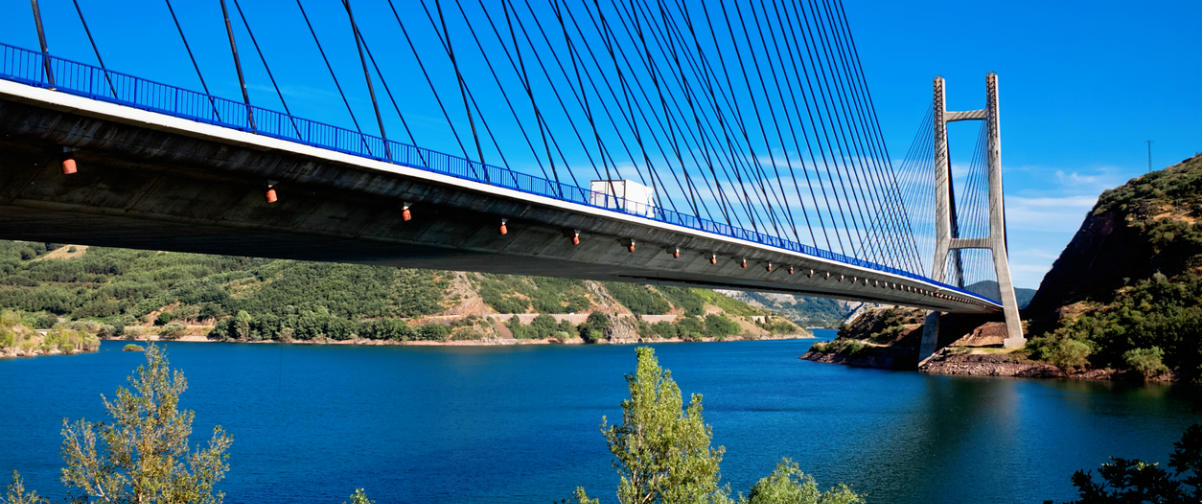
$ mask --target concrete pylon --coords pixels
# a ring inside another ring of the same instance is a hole
[[[947,259],[950,251],[973,248],[991,250],[1004,314],[1007,334],[1002,345],[1007,348],[1022,347],[1025,342],[1008,262],[1003,189],[1000,154],[1000,131],[997,74],[989,73],[986,80],[986,108],[967,111],[946,111],[945,83],[942,77],[937,77],[933,84],[935,179],[935,251],[931,278],[944,283],[946,277]],[[947,123],[962,120],[982,120],[986,122],[987,134],[987,162],[989,225],[989,234],[985,237],[960,238],[952,228],[952,175],[948,150]],[[920,362],[935,353],[939,326],[939,312],[931,311],[927,315],[919,351]]]

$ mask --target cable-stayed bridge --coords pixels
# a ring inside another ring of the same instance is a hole
[[[311,0],[269,5],[216,0],[206,7],[151,1],[137,12],[167,35],[142,43],[178,49],[171,62],[133,59],[135,68],[112,69],[104,63],[131,51],[129,34],[106,34],[86,4],[64,2],[54,11],[30,1],[38,48],[0,39],[0,237],[143,248],[778,291],[900,304],[953,312],[1006,312],[1009,327],[1018,325],[1005,257],[996,77],[988,78],[985,109],[957,112],[945,110],[942,80],[936,80],[935,99],[904,158],[895,161],[887,150],[842,5],[832,0],[690,2],[686,0],[553,1],[544,5],[516,1],[424,0],[420,2]],[[982,121],[972,162],[953,176],[945,124],[959,120]],[[78,41],[71,59],[49,49],[55,32]],[[998,280],[1001,293],[974,293],[968,288],[983,280]]]

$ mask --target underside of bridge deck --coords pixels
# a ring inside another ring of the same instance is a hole
[[[952,312],[995,312],[994,303],[931,283],[595,208],[306,146],[133,109],[34,88],[18,93],[0,92],[0,238],[148,249],[392,265],[410,267],[649,282],[794,293],[907,305]],[[64,176],[61,165],[66,157],[74,160],[79,172]],[[268,204],[264,194],[271,182],[279,201]],[[402,216],[407,204],[411,220]],[[507,234],[499,232],[504,218]]]

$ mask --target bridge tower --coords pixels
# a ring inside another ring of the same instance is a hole
[[[1006,232],[1000,154],[1000,137],[997,74],[989,73],[986,80],[986,108],[964,111],[947,111],[944,79],[938,76],[934,81],[934,133],[936,213],[935,220],[936,245],[931,278],[941,282],[945,281],[949,253],[953,258],[953,268],[959,268],[958,251],[962,249],[985,249],[991,251],[1005,319],[1006,335],[1003,345],[1007,348],[1019,347],[1025,344],[1018,307],[1008,264]],[[967,120],[982,120],[986,122],[987,134],[987,155],[989,234],[985,237],[961,238],[956,231],[952,194],[952,176],[948,146],[947,123]],[[932,355],[936,349],[940,312],[930,311],[926,319],[919,354],[920,361]]]

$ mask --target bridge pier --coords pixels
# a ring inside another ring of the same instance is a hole
[[[934,81],[933,89],[935,160],[935,223],[936,243],[931,278],[941,282],[946,281],[946,271],[949,255],[959,250],[972,248],[989,250],[993,260],[1007,331],[1003,344],[1004,348],[1017,348],[1026,344],[1008,263],[1004,202],[1000,155],[1000,132],[997,78],[996,73],[988,73],[986,85],[986,109],[966,111],[946,111],[945,80],[938,76]],[[987,157],[989,228],[989,236],[978,238],[960,238],[956,228],[952,197],[952,177],[947,136],[947,123],[962,120],[985,120],[987,132]],[[919,351],[919,361],[925,360],[936,351],[940,311],[929,311],[925,321]],[[953,265],[958,269],[961,263],[957,260]],[[962,284],[963,275],[957,275]]]

